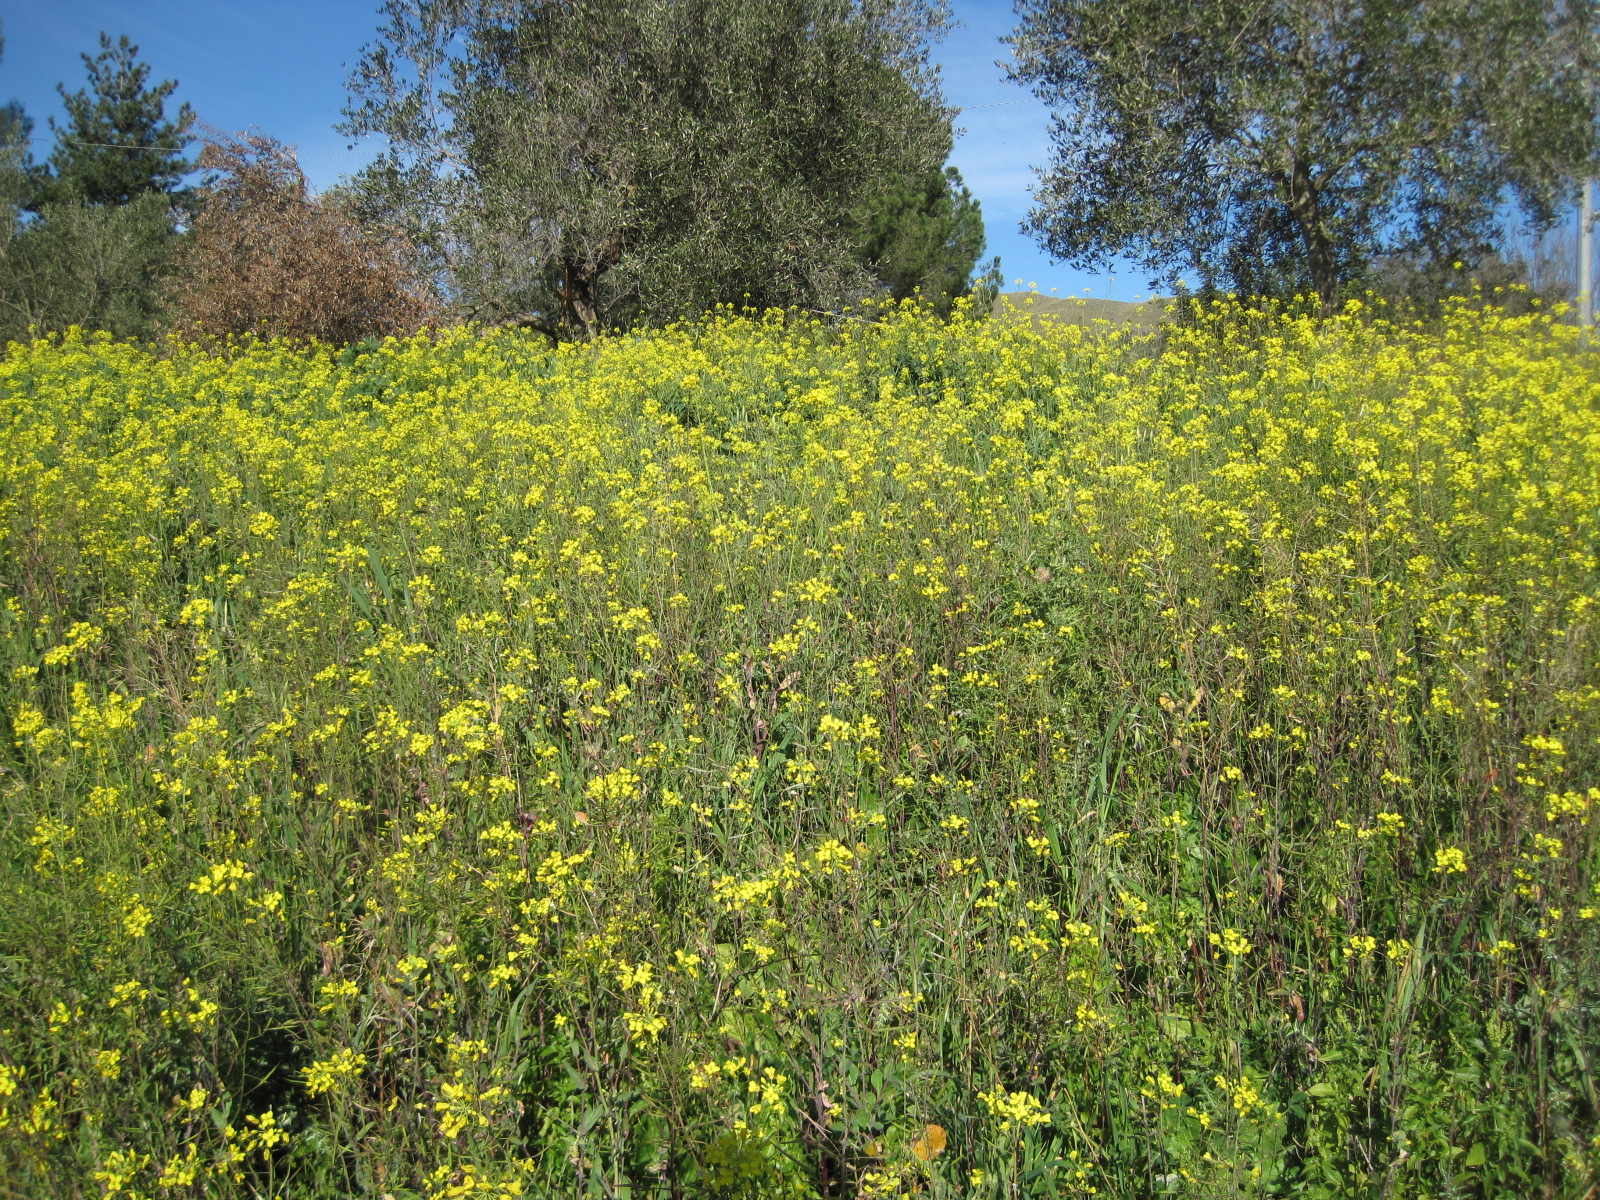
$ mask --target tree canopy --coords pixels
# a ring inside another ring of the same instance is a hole
[[[148,192],[180,193],[182,177],[193,168],[184,155],[194,114],[186,103],[180,107],[176,119],[167,119],[164,106],[178,85],[173,79],[149,86],[150,66],[138,60],[138,47],[124,35],[113,42],[108,34],[101,32],[98,55],[82,54],[88,77],[88,87],[69,94],[64,84],[57,86],[68,114],[65,124],[49,120],[57,139],[35,188],[33,206],[71,201],[95,204],[125,204]]]
[[[391,150],[358,178],[355,189],[367,213],[396,221],[429,254],[441,287],[467,318],[527,324],[561,336],[586,335],[635,320],[665,321],[721,302],[829,307],[872,292],[874,283],[859,259],[858,213],[894,179],[922,179],[942,165],[951,145],[950,121],[927,50],[949,19],[940,0],[648,0],[626,5],[596,0],[388,0],[380,40],[365,50],[352,78],[346,133],[384,135]]]
[[[918,295],[939,312],[948,312],[955,298],[968,291],[986,241],[979,202],[974,198],[954,166],[909,178],[895,178],[859,212],[859,259],[896,300]]]
[[[129,336],[149,335],[160,325],[162,282],[178,238],[174,207],[188,202],[181,178],[191,167],[182,155],[192,117],[186,105],[169,121],[164,108],[176,85],[173,80],[149,86],[149,67],[137,60],[138,48],[123,37],[114,42],[102,32],[99,55],[84,55],[89,87],[72,93],[59,86],[69,116],[65,124],[50,120],[57,139],[46,165],[34,166],[28,141],[31,123],[15,102],[0,111],[0,200],[6,207],[3,241],[0,245],[0,337],[18,338],[77,325]]]
[[[1548,223],[1596,156],[1591,94],[1594,60],[1587,7],[1550,0],[1020,0],[1012,75],[1054,106],[1052,162],[1042,173],[1028,226],[1051,254],[1081,267],[1102,267],[1116,256],[1129,256],[1170,283],[1184,276],[1254,294],[1313,290],[1327,308],[1383,258],[1429,264],[1475,261],[1492,247],[1501,211],[1508,202],[1532,224]]]
[[[383,231],[361,227],[339,194],[314,196],[292,150],[262,134],[210,137],[201,152],[200,165],[208,172],[199,211],[178,254],[178,271],[170,297],[179,328],[188,334],[276,337],[342,343],[380,336],[411,334],[434,317],[434,306],[417,281],[413,253],[408,243]]]
[[[14,228],[31,187],[30,171],[32,159],[30,141],[33,123],[20,102],[13,100],[0,104],[0,206],[8,230]],[[4,36],[0,33],[0,59],[4,54]]]

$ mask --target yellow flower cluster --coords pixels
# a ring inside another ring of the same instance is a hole
[[[1292,1194],[1365,1178],[1410,1196],[1462,1184],[1475,1130],[1495,1130],[1496,1186],[1587,1190],[1600,1176],[1580,1045],[1600,974],[1600,362],[1559,319],[1457,305],[1432,324],[1214,304],[1148,337],[890,306],[864,314],[729,313],[572,347],[472,328],[349,348],[136,346],[80,334],[11,347],[0,361],[0,689],[9,730],[0,782],[0,1158],[16,1193],[151,1197],[637,1195],[1086,1194],[1131,1180],[1170,1195]]]
[[[1019,1091],[1011,1092],[998,1089],[991,1092],[980,1093],[978,1098],[986,1107],[991,1115],[1000,1119],[1000,1132],[1022,1131],[1037,1126],[1051,1124],[1052,1116],[1031,1093]]]

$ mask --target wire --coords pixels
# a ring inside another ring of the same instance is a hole
[[[1036,98],[1002,102],[998,102],[962,107],[960,111],[965,112],[988,108],[1023,104],[1044,103]]]
[[[59,143],[84,148],[104,148],[134,151],[160,151],[164,148],[150,146],[86,142],[73,139],[64,139]],[[318,148],[306,150],[294,149],[297,155],[355,154],[364,152],[356,148],[337,149],[333,148]],[[55,144],[52,139],[38,138],[25,139],[28,143],[42,145]]]

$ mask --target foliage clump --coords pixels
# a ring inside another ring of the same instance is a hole
[[[89,87],[69,93],[64,85],[57,85],[68,115],[64,125],[49,119],[57,138],[46,164],[37,169],[30,206],[36,211],[49,204],[77,203],[100,206],[126,205],[149,193],[161,193],[180,206],[187,196],[182,182],[193,166],[185,155],[194,118],[190,105],[180,105],[175,118],[166,116],[166,104],[179,84],[172,79],[149,85],[150,67],[138,59],[139,47],[124,34],[114,42],[107,33],[100,33],[98,55],[82,54]]]
[[[1380,264],[1439,294],[1457,264],[1491,260],[1509,201],[1518,220],[1546,230],[1566,211],[1600,159],[1600,138],[1593,118],[1596,47],[1591,9],[1554,0],[1121,0],[1021,0],[1012,75],[1055,107],[1053,160],[1043,171],[1029,225],[1053,257],[1102,270],[1126,255],[1172,286],[1185,278],[1206,290],[1281,297],[1313,293],[1327,313],[1374,281]]]
[[[940,169],[952,146],[951,123],[928,51],[949,24],[948,6],[938,0],[796,0],[754,5],[739,0],[459,4],[428,0],[387,0],[382,28],[353,71],[345,133],[383,136],[388,150],[353,183],[365,214],[403,229],[430,257],[430,265],[463,319],[530,327],[564,338],[699,315],[719,303],[833,308],[874,292],[874,279],[858,257],[859,211],[899,180],[923,180]]]
[[[916,298],[938,312],[948,315],[957,299],[970,295],[979,309],[992,304],[1000,283],[999,259],[992,260],[975,283],[973,276],[986,244],[980,205],[963,183],[958,169],[948,166],[942,171],[931,171],[915,179],[896,178],[855,215],[860,228],[857,257],[877,281],[884,295],[900,300]]]
[[[1596,360],[1548,318],[1456,309],[1431,331],[1352,310],[1330,321],[1217,305],[1150,342],[1041,323],[933,319],[908,307],[838,324],[778,312],[739,314],[552,350],[510,331],[394,341],[339,353],[260,342],[227,357],[77,337],[12,347],[0,364],[7,450],[0,458],[0,690],[5,718],[0,836],[0,1159],[16,1192],[121,1196],[1130,1196],[1587,1195],[1600,1179],[1592,1057],[1600,975],[1600,407]]]
[[[101,33],[99,54],[82,54],[89,87],[71,93],[59,86],[68,116],[66,123],[49,122],[57,138],[46,164],[34,165],[28,139],[33,123],[16,103],[7,106],[0,120],[0,340],[80,326],[127,336],[150,336],[163,322],[161,295],[179,237],[179,225],[193,197],[181,181],[191,165],[184,156],[194,116],[186,104],[169,120],[165,106],[178,84],[171,80],[150,84],[150,67],[138,59],[138,45]]]
[[[376,337],[408,335],[434,320],[438,309],[420,275],[412,246],[398,235],[364,228],[339,195],[313,197],[293,152],[267,136],[254,134],[208,141],[201,153],[200,166],[211,173],[200,208],[178,257],[178,273],[169,299],[178,327],[189,335],[248,336],[348,343]]]

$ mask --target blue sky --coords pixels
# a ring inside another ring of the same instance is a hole
[[[360,166],[366,156],[334,131],[345,96],[345,71],[377,29],[377,0],[255,0],[0,0],[6,46],[0,66],[0,99],[20,99],[36,122],[35,137],[49,138],[46,117],[62,114],[55,84],[63,80],[71,91],[83,86],[82,52],[94,50],[99,31],[131,36],[156,79],[177,78],[176,99],[189,101],[201,119],[226,130],[254,126],[299,148],[303,167],[316,187],[325,187]],[[1030,205],[1033,169],[1048,160],[1048,109],[1021,88],[1006,82],[996,60],[1010,53],[1000,41],[1015,25],[1010,0],[955,0],[955,13],[962,26],[938,50],[947,98],[963,109],[953,160],[982,204],[991,255],[1000,254],[1009,289],[1035,282],[1041,291],[1129,300],[1146,295],[1146,279],[1132,270],[1094,277],[1051,262],[1018,227]]]

